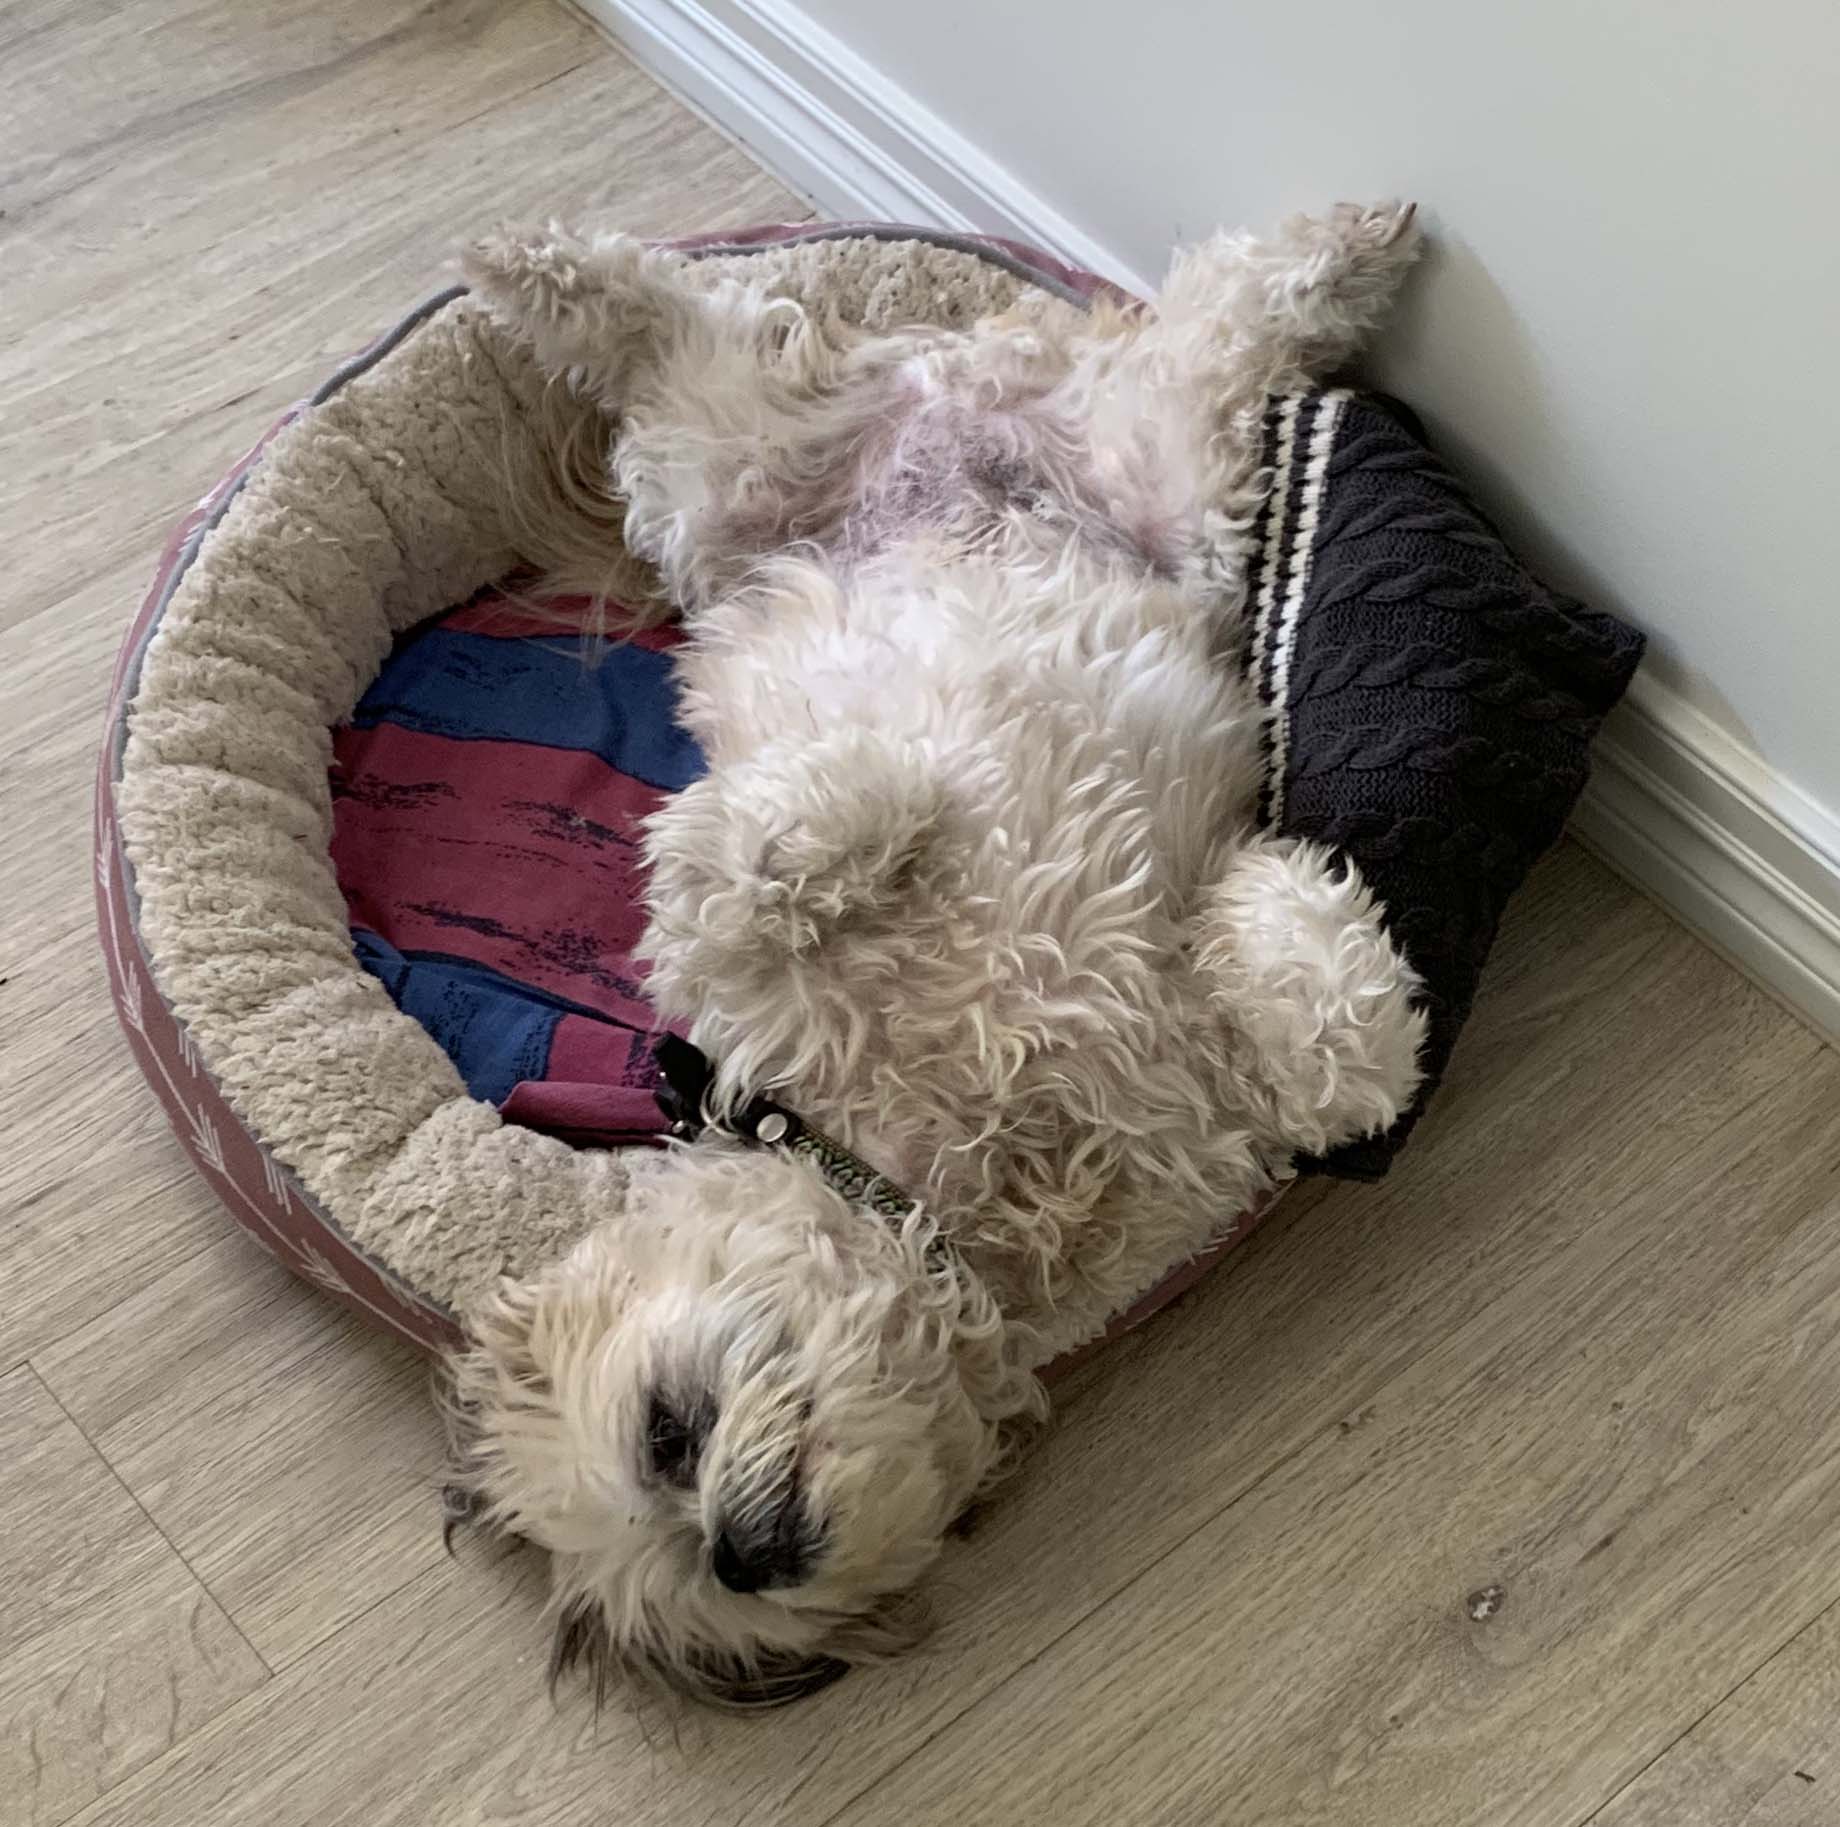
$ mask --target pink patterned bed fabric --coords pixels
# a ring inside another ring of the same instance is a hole
[[[587,656],[566,624],[570,604],[550,603],[540,616],[493,590],[420,626],[400,642],[349,724],[334,732],[334,862],[349,910],[356,956],[450,1054],[474,1095],[497,1106],[505,1118],[589,1147],[655,1143],[662,1135],[651,1052],[655,1021],[633,953],[643,914],[636,827],[650,809],[701,772],[702,756],[672,718],[669,629]],[[118,659],[96,792],[96,893],[105,960],[126,1038],[192,1161],[235,1218],[286,1265],[385,1326],[429,1348],[458,1342],[458,1322],[352,1246],[333,1219],[234,1115],[157,988],[138,929],[136,895],[112,800],[140,657],[179,578],[272,435],[314,402],[289,411],[176,529]],[[850,223],[819,234],[926,238],[974,249],[1067,297],[1090,298],[1108,284],[1014,243]],[[1189,1286],[1257,1221],[1251,1212],[1114,1322],[1105,1339],[1137,1323]],[[771,227],[674,243],[710,253],[812,238],[810,227]],[[374,361],[457,293],[430,302],[334,376],[315,401]],[[1050,1369],[1062,1370],[1104,1344],[1103,1338]]]

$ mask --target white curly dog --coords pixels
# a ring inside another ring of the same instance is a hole
[[[497,237],[469,256],[469,279],[495,315],[606,416],[605,463],[630,550],[652,564],[685,623],[681,708],[709,771],[651,820],[648,955],[657,1005],[714,1060],[706,1129],[634,1166],[630,1198],[561,1263],[470,1316],[475,1343],[454,1366],[467,1482],[488,1519],[551,1550],[559,1663],[580,1659],[729,1704],[787,1699],[912,1639],[921,1622],[911,1591],[999,1460],[1011,1425],[1044,1409],[1037,1374],[1288,1174],[1293,1157],[1385,1128],[1414,1094],[1423,1028],[1412,976],[1351,865],[1256,829],[1260,718],[1239,657],[1243,580],[1267,398],[1339,367],[1377,322],[1416,249],[1411,209],[1346,207],[1264,238],[1221,236],[1179,257],[1154,308],[1016,311],[965,331],[846,332],[748,283],[711,283],[628,237]]]

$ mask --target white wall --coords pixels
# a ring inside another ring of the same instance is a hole
[[[1840,12],[1833,0],[1504,0],[1322,0],[1287,6],[1165,0],[802,0],[808,13],[1139,273],[1159,272],[1172,240],[1345,197],[1411,194],[1423,202],[1439,242],[1378,362],[1379,378],[1416,404],[1523,548],[1554,582],[1628,616],[1651,632],[1654,674],[1756,749],[1771,768],[1827,807],[1840,808]]]

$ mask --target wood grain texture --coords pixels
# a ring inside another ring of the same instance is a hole
[[[5,1553],[0,1555],[0,1825],[29,1827],[60,1821],[193,1732],[233,1701],[269,1679],[265,1667],[29,1368],[0,1377],[0,1515],[5,1518]]]
[[[540,0],[320,0],[315,5],[144,1],[132,7],[79,7],[24,41],[8,65],[9,108],[0,127],[0,271],[10,335],[0,347],[0,531],[10,555],[0,622],[24,618],[114,564],[151,561],[163,530],[279,410],[418,298],[449,280],[456,245],[501,217],[606,211],[643,233],[804,215],[802,207],[637,74],[578,19]]]
[[[1605,1173],[1590,1225],[1506,1275],[1493,1297],[1295,1454],[891,1779],[843,1820],[883,1820],[897,1793],[908,1827],[1031,1811],[1060,1823],[1198,1820],[1499,1826],[1579,1821],[1784,1642],[1803,1618],[1840,1597],[1840,1440],[1831,1428],[1840,1346],[1840,1062],[1825,1054],[1692,1138],[1644,1147],[1620,1183]]]
[[[113,650],[141,578],[139,564],[107,574],[63,604],[56,616],[0,628],[0,894],[0,1134],[19,1140],[0,1159],[0,1367],[17,1362],[42,1343],[59,1338],[222,1233],[221,1209],[193,1175],[123,1044],[97,949],[91,900],[91,780]]]
[[[1840,1608],[1829,1608],[1709,1713],[1591,1819],[1591,1827],[1831,1827],[1840,1820]]]
[[[513,1589],[495,1623],[479,1629],[449,1568],[431,1569],[286,1671],[273,1689],[215,1722],[193,1749],[114,1797],[96,1821],[260,1820],[272,1827],[336,1818],[348,1792],[365,1796],[365,1821],[503,1820],[539,1803],[545,1822],[821,1823],[855,1802],[861,1821],[908,1821],[916,1805],[906,1772],[1012,1701],[1033,1668],[1060,1667],[1078,1644],[1110,1666],[1119,1635],[1172,1577],[1172,1607],[1202,1614],[1224,1573],[1212,1561],[1166,1576],[1212,1529],[1339,1442],[1382,1435],[1393,1391],[1422,1379],[1428,1405],[1462,1382],[1487,1356],[1504,1300],[1597,1249],[1610,1222],[1644,1197],[1658,1155],[1709,1150],[1710,1109],[1751,1107],[1825,1060],[1802,1030],[1580,854],[1565,850],[1544,867],[1504,938],[1500,969],[1465,1047],[1466,1120],[1429,1126],[1394,1184],[1323,1191],[1277,1218],[1222,1276],[1112,1354],[1078,1389],[1055,1433],[947,1568],[946,1630],[931,1655],[850,1682],[771,1724],[691,1719],[678,1751],[667,1727],[614,1716],[591,1729],[578,1694],[557,1715],[525,1705],[540,1651],[533,1586]],[[1197,1724],[1194,1703],[1172,1704],[1163,1733],[1109,1692],[1091,1701],[1073,1664],[1043,1697],[1048,1718],[1030,1721],[1044,1766],[1066,1760],[1074,1737],[1099,1739],[1113,1715],[1151,1761],[1178,1765]],[[400,1637],[422,1645],[415,1706],[442,1726],[439,1749],[406,1759],[348,1694],[372,1656],[388,1662]],[[1089,1768],[1071,1797],[1033,1768],[1014,1792],[970,1792],[968,1818],[1126,1820],[1138,1772],[1111,1786]],[[1248,1688],[1309,1694],[1316,1678],[1295,1640],[1265,1643],[1217,1616],[1194,1630],[1197,1657],[1237,1665]],[[1421,1517],[1347,1503],[1345,1548],[1381,1587],[1404,1577],[1395,1542],[1432,1531],[1449,1493],[1438,1489]],[[1325,1568],[1288,1569],[1295,1531],[1289,1517],[1264,1540],[1270,1609],[1309,1605]],[[1116,1660],[1120,1690],[1152,1686],[1169,1645],[1154,1635]],[[974,1756],[942,1752],[941,1795],[963,1796],[970,1771],[997,1758],[981,1740]],[[1354,1680],[1341,1677],[1312,1724],[1333,1744]],[[1584,1124],[1603,1122],[1607,1148],[1586,1161],[1564,1141]],[[260,1770],[265,1788],[237,1814],[229,1771]],[[1477,1451],[1484,1477],[1507,1478],[1494,1439]],[[1657,1009],[1697,1007],[1691,1035]],[[492,1562],[473,1551],[469,1577],[499,1577]],[[1468,1339],[1468,1357],[1448,1360],[1452,1334]],[[1659,1063],[1665,1052],[1683,1065],[1678,1082]]]
[[[0,17],[10,108],[0,115],[0,533],[14,557],[0,595],[0,1213],[0,1372],[0,1488],[0,1819],[106,1827],[416,1827],[518,1822],[754,1827],[952,1821],[1477,1824],[1840,1821],[1820,1697],[1838,1677],[1826,1606],[1840,1594],[1840,1460],[1823,1435],[1838,1389],[1840,1067],[1798,1025],[1576,849],[1557,851],[1516,902],[1447,1085],[1409,1153],[1381,1187],[1306,1186],[1201,1289],[1072,1379],[1036,1457],[946,1563],[935,1648],[769,1721],[589,1714],[580,1693],[544,1694],[541,1567],[475,1542],[441,1559],[432,1496],[439,1442],[420,1363],[296,1285],[236,1235],[180,1157],[115,1034],[89,930],[88,778],[110,656],[164,530],[285,404],[444,275],[455,242],[498,217],[597,212],[649,231],[802,215],[797,203],[547,0],[21,0]]]
[[[252,1240],[223,1234],[81,1329],[38,1352],[33,1361],[77,1422],[269,1663],[279,1669],[436,1561],[441,1552],[438,1492],[443,1439],[430,1397],[430,1367],[422,1354],[362,1323],[275,1264]]]

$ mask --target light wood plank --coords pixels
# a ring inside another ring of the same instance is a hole
[[[270,1665],[280,1669],[434,1563],[441,1553],[438,1496],[443,1441],[430,1396],[430,1368],[423,1355],[367,1326],[284,1271],[251,1241],[231,1233],[194,1253],[85,1327],[41,1351],[35,1361],[49,1386]]]
[[[0,1823],[7,1827],[48,1827],[82,1807],[268,1679],[265,1668],[28,1367],[0,1376],[0,1514],[6,1518],[6,1552],[0,1556]]]
[[[1601,1202],[1589,1227],[1504,1278],[1497,1298],[1169,1556],[841,1819],[886,1820],[897,1796],[907,1827],[973,1818],[1145,1823],[1178,1819],[1509,1827],[1577,1822],[1717,1700],[1732,1680],[1840,1591],[1840,1443],[1832,1430],[1832,1394],[1840,1380],[1840,1064],[1829,1054],[1683,1147],[1651,1139],[1638,1181]]]
[[[133,600],[142,566],[103,576],[56,612],[0,631],[0,880],[0,1134],[32,1140],[0,1153],[0,1365],[14,1363],[144,1286],[166,1267],[223,1234],[222,1211],[192,1173],[121,1039],[102,969],[91,898],[91,775],[123,603]]]
[[[1840,1818],[1840,1609],[1829,1609],[1796,1636],[1603,1809],[1591,1816],[1591,1827],[1832,1827]]]
[[[93,981],[101,974],[92,935],[82,930],[10,964],[12,978],[0,991],[0,1024],[23,1014],[19,1043],[0,1044],[0,1121],[8,1135],[30,1137],[30,1145],[0,1149],[0,1362],[11,1364],[100,1315],[224,1233],[228,1219],[180,1151],[158,1106],[129,1060],[111,1008]]]
[[[541,1649],[529,1610],[499,1619],[486,1669],[470,1625],[428,1574],[289,1671],[284,1691],[219,1723],[216,1750],[165,1763],[132,1792],[136,1818],[163,1827],[219,1806],[216,1763],[269,1770],[273,1736],[295,1705],[313,1714],[323,1743],[273,1765],[274,1795],[290,1797],[267,1827],[318,1819],[339,1806],[355,1758],[376,1820],[495,1819],[516,1797],[539,1798],[545,1821],[820,1823],[988,1695],[1006,1705],[1004,1683],[1152,1566],[1239,1498],[1328,1440],[1364,1437],[1381,1393],[1465,1326],[1486,1338],[1488,1312],[1512,1289],[1599,1233],[1608,1212],[1644,1198],[1658,1153],[1690,1151],[1720,1101],[1727,1112],[1806,1072],[1818,1055],[1802,1030],[1580,854],[1553,858],[1504,940],[1501,981],[1479,1013],[1460,1084],[1481,1102],[1465,1124],[1435,1126],[1384,1188],[1339,1188],[1253,1242],[1241,1263],[1115,1351],[1085,1382],[1059,1428],[946,1569],[948,1629],[931,1655],[850,1681],[767,1728],[696,1719],[684,1763],[643,1754],[644,1732],[623,1716],[602,1723],[597,1753],[582,1748],[579,1697],[550,1725],[497,1723]],[[438,1767],[371,1766],[367,1719],[343,1720],[336,1690],[352,1681],[352,1644],[404,1634],[463,1645],[432,1656],[412,1704],[466,1746],[443,1748]],[[1619,1099],[1601,1118],[1606,1147],[1586,1160],[1564,1143]],[[1243,1651],[1250,1681],[1281,1684],[1290,1662]],[[906,1788],[899,1776],[866,1818],[904,1820]],[[1687,1006],[1695,1019],[1666,1026],[1657,1014]],[[1678,1081],[1657,1063],[1665,1056],[1682,1062]]]
[[[449,280],[456,245],[504,215],[604,212],[648,234],[806,214],[784,190],[643,78],[581,22],[544,0],[347,0],[303,9],[223,0],[182,10],[148,1],[122,21],[111,7],[90,8],[73,42],[52,28],[33,41],[38,63],[9,70],[9,92],[27,103],[0,141],[1,311],[13,333],[0,348],[0,534],[10,552],[0,622],[20,619],[130,557],[152,558],[164,528],[282,407],[424,294]]]

